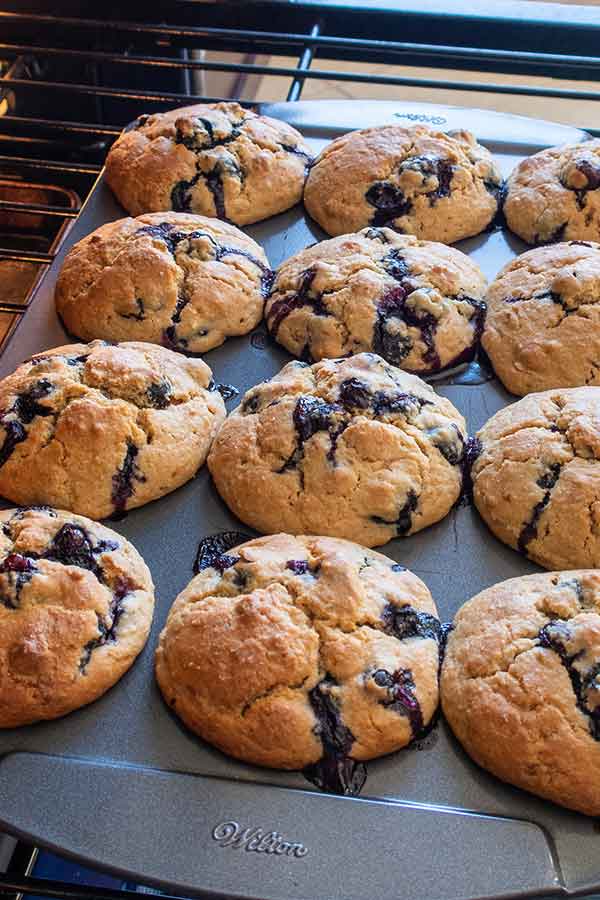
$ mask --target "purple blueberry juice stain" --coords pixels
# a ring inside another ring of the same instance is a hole
[[[406,500],[398,512],[397,518],[393,520],[389,520],[377,515],[371,515],[371,520],[377,524],[389,526],[395,526],[397,535],[400,536],[406,535],[410,530],[412,526],[412,514],[418,507],[419,497],[413,489],[409,489],[406,496]]]
[[[587,203],[587,192],[597,190],[600,186],[600,165],[588,159],[581,159],[574,164],[577,171],[584,175],[587,183],[584,188],[575,188],[570,185],[561,179],[561,184],[566,188],[575,194],[576,203],[579,210],[583,210]]]
[[[354,377],[342,382],[340,386],[339,398],[342,405],[348,409],[369,409],[373,407],[374,401],[374,396],[367,385]]]
[[[94,547],[91,536],[81,526],[69,523],[65,523],[55,534],[46,551],[42,554],[42,558],[60,563],[64,565],[76,566],[90,571],[99,576],[99,567],[96,557],[99,553],[118,548],[113,542],[101,542],[98,547]]]
[[[23,424],[30,424],[37,416],[46,417],[52,415],[54,411],[50,408],[42,405],[37,401],[48,396],[54,389],[53,384],[46,379],[41,379],[28,390],[23,392],[18,395],[13,405],[12,410]]]
[[[306,169],[310,168],[313,162],[313,157],[308,153],[297,146],[293,145],[286,144],[280,143],[281,149],[288,153],[299,156],[305,160]]]
[[[375,181],[365,194],[365,198],[368,204],[375,208],[369,224],[378,227],[389,227],[394,228],[394,221],[408,214],[412,208],[412,201],[406,197],[399,187],[388,181]]]
[[[180,180],[173,186],[170,197],[173,211],[180,212],[191,212],[191,190],[198,182],[202,173],[198,173],[189,180]]]
[[[473,493],[472,467],[484,448],[477,437],[468,437],[465,442],[464,448],[464,452],[461,464],[462,472],[462,480],[461,497],[459,502],[468,503],[472,501]]]
[[[457,302],[466,302],[473,307],[474,312],[470,320],[473,326],[473,335],[470,344],[460,353],[446,364],[444,368],[449,368],[463,364],[472,361],[476,355],[481,339],[484,330],[487,313],[487,305],[484,301],[461,294],[456,297]]]
[[[384,608],[381,614],[381,619],[385,633],[389,634],[400,640],[417,637],[423,639],[433,639],[439,645],[442,640],[442,625],[437,618],[427,613],[418,611],[409,605],[399,606],[389,603]]]
[[[250,396],[246,395],[241,404],[241,412],[245,414],[255,414],[259,409],[261,398],[259,393],[255,393]]]
[[[135,302],[136,306],[136,312],[132,313],[119,313],[119,317],[126,319],[132,319],[138,321],[144,321],[146,318],[145,310],[145,306],[144,302],[142,298],[136,298]]]
[[[552,651],[558,655],[569,676],[575,697],[577,706],[588,720],[590,734],[596,741],[600,741],[600,706],[593,707],[588,704],[588,691],[597,690],[600,685],[600,662],[596,663],[585,673],[581,673],[574,665],[585,651],[581,650],[572,654],[568,653],[567,645],[571,636],[568,624],[561,620],[548,622],[538,633],[539,646]]]
[[[204,174],[205,183],[213,198],[216,215],[220,220],[227,220],[223,176],[224,171],[222,164],[218,163],[208,173]]]
[[[356,378],[350,378],[341,383],[340,388],[339,402],[347,410],[353,411],[357,409],[370,410],[377,416],[389,414],[400,414],[406,416],[417,415],[424,405],[430,405],[432,402],[407,392],[387,393],[382,390],[371,392],[367,384]]]
[[[181,127],[176,127],[175,143],[183,145],[194,152],[199,151],[211,150],[228,144],[237,139],[241,134],[240,128],[244,123],[245,119],[235,122],[229,122],[230,131],[223,136],[216,136],[213,123],[205,117],[193,117],[194,123],[191,132],[184,132]]]
[[[7,575],[8,589],[0,589],[0,603],[7,608],[15,610],[19,608],[20,595],[23,588],[31,579],[37,570],[33,558],[14,552],[7,555],[0,565],[0,574]]]
[[[293,559],[286,562],[286,568],[293,572],[296,575],[302,575],[306,574],[310,571],[308,561],[304,560],[297,560]]]
[[[161,379],[160,381],[152,382],[147,389],[147,395],[149,406],[158,409],[165,409],[170,405],[170,401],[172,394],[172,385],[165,379]]]
[[[157,225],[145,226],[137,231],[136,234],[145,234],[156,240],[161,240],[166,246],[169,253],[175,258],[180,243],[197,239],[206,239],[210,244],[216,261],[220,261],[229,256],[238,256],[249,260],[260,272],[260,293],[263,298],[268,296],[275,276],[274,272],[264,263],[247,250],[219,243],[210,233],[199,230],[188,232],[179,231],[173,223],[164,222]],[[187,340],[178,337],[176,327],[180,323],[182,312],[191,300],[182,286],[171,320],[171,324],[165,329],[163,337],[166,345],[174,349],[187,347]],[[203,337],[208,332],[200,332]]]
[[[31,424],[36,417],[45,417],[52,416],[55,411],[51,408],[43,405],[38,401],[51,394],[54,388],[51,382],[46,379],[41,379],[26,390],[17,395],[11,407],[7,410],[0,413],[0,424],[6,433],[0,451],[0,466],[6,463],[18,444],[26,440],[27,436],[27,430],[25,426]]]
[[[206,118],[196,117],[191,131],[185,131],[177,126],[174,140],[176,144],[181,144],[196,155],[196,173],[191,180],[181,180],[174,185],[171,192],[171,204],[174,211],[189,211],[191,207],[191,190],[202,177],[212,195],[217,218],[227,221],[223,182],[222,178],[225,173],[231,174],[243,181],[243,172],[233,157],[229,160],[220,158],[209,172],[203,172],[199,166],[203,152],[224,146],[236,140],[241,134],[240,127],[245,120],[230,124],[229,132],[221,136],[215,135],[215,128],[212,122]]]
[[[401,163],[399,168],[401,173],[407,171],[415,171],[420,173],[426,178],[436,177],[439,185],[430,191],[425,192],[431,206],[434,206],[439,199],[450,196],[451,190],[451,183],[455,168],[446,160],[440,157],[432,155],[410,157]]]
[[[367,773],[365,764],[355,760],[349,755],[354,741],[354,736],[343,722],[340,710],[331,693],[331,688],[336,686],[336,682],[330,675],[326,675],[309,693],[309,700],[316,719],[315,733],[322,742],[323,754],[320,760],[305,767],[302,774],[322,791],[349,796],[358,796],[365,782]]]
[[[381,705],[402,716],[408,718],[411,729],[412,739],[416,738],[423,732],[424,726],[422,711],[416,695],[416,687],[411,670],[401,668],[392,672],[382,669],[378,669],[371,675],[377,686],[386,688],[387,696],[385,700],[380,701]]]
[[[262,297],[266,298],[269,294],[275,278],[275,272],[268,266],[248,251],[236,247],[216,244],[215,259],[219,261],[228,256],[237,256],[247,259],[261,271],[260,292]]]
[[[94,651],[108,643],[115,643],[118,638],[117,630],[124,611],[123,601],[136,587],[132,581],[124,576],[119,576],[113,588],[113,593],[106,618],[97,613],[97,623],[99,635],[84,646],[79,663],[80,674],[86,674],[86,670]]]
[[[166,246],[168,251],[171,255],[175,255],[177,243],[182,240],[184,235],[188,236],[195,233],[184,234],[186,233],[178,231],[173,223],[163,222],[158,224],[145,226],[137,230],[136,235],[147,235],[153,239],[162,241]]]
[[[517,545],[520,552],[526,553],[528,544],[537,537],[539,520],[544,510],[550,501],[553,490],[559,479],[562,467],[560,463],[549,464],[546,471],[537,479],[536,484],[545,491],[541,500],[535,504],[530,518],[523,526],[519,535]]]
[[[171,349],[178,349],[187,347],[188,343],[187,339],[182,338],[177,335],[176,326],[180,324],[182,312],[189,303],[190,299],[184,291],[182,287],[176,303],[175,309],[171,317],[171,324],[165,330],[163,336],[165,345]]]
[[[274,301],[267,316],[267,326],[271,334],[275,338],[284,319],[294,310],[309,306],[314,314],[320,316],[326,316],[331,315],[322,301],[322,294],[313,292],[312,285],[317,272],[313,269],[308,269],[302,273],[296,293],[288,294]]]
[[[4,421],[0,415],[0,423],[5,431],[5,436],[3,444],[0,450],[0,466],[4,465],[14,451],[17,445],[25,440],[27,436],[26,430],[20,422],[15,420]]]
[[[227,569],[233,566],[239,561],[240,557],[228,554],[229,550],[252,539],[251,535],[237,531],[226,531],[206,536],[200,541],[193,565],[193,571],[195,575],[208,568],[214,568],[222,574]]]
[[[465,441],[461,433],[456,425],[452,423],[449,428],[454,432],[454,440],[449,440],[446,435],[440,435],[439,430],[435,429],[429,433],[432,443],[451,466],[462,466],[465,454]]]
[[[115,514],[120,515],[124,514],[127,502],[134,493],[135,489],[135,481],[142,483],[146,481],[146,477],[141,472],[137,464],[136,459],[139,453],[139,449],[132,441],[128,439],[126,445],[126,452],[122,465],[113,476],[112,481],[112,489],[111,498],[113,505]]]
[[[293,421],[296,434],[296,447],[279,471],[283,472],[287,470],[296,468],[304,456],[304,444],[318,432],[327,431],[330,437],[330,448],[327,455],[329,461],[335,463],[335,453],[338,438],[349,423],[340,420],[340,415],[344,412],[339,406],[309,395],[299,397],[295,405],[293,413]]]
[[[407,299],[415,288],[410,279],[410,268],[402,256],[400,251],[395,249],[382,259],[382,264],[387,274],[398,283],[396,287],[385,290],[378,303],[372,338],[374,351],[391,363],[398,365],[409,355],[414,345],[410,336],[395,333],[389,329],[390,320],[396,319],[418,330],[421,341],[425,347],[423,360],[433,372],[441,369],[441,361],[435,346],[435,333],[437,329],[437,319],[431,313],[414,309],[407,304]]]

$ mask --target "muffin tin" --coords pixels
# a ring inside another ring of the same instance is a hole
[[[157,612],[148,646],[131,671],[103,699],[60,720],[0,733],[0,827],[87,862],[182,894],[280,900],[360,899],[423,900],[583,893],[600,890],[599,824],[503,784],[471,763],[441,720],[425,740],[402,752],[368,763],[368,777],[359,799],[321,794],[299,774],[253,768],[224,756],[185,730],[162,701],[153,677],[153,649],[173,599],[189,580],[199,541],[206,535],[227,530],[245,530],[221,502],[204,467],[195,479],[170,495],[134,511],[112,526],[133,542],[151,568],[157,591]],[[302,131],[316,149],[349,129],[387,123],[427,123],[444,130],[468,127],[496,156],[506,176],[518,160],[544,147],[590,137],[570,127],[492,112],[397,102],[322,101],[266,105],[259,111],[284,119]],[[443,621],[448,621],[467,598],[498,581],[539,569],[492,537],[472,506],[462,503],[441,522],[412,537],[391,542],[380,549],[421,576],[435,597]],[[100,177],[61,252],[39,286],[30,308],[0,360],[1,378],[30,355],[68,341],[54,312],[53,289],[66,249],[99,225],[125,215]],[[276,373],[291,357],[269,339],[262,324],[252,335],[231,340],[205,356],[216,381],[233,385],[241,392]],[[473,363],[465,370],[432,378],[437,389],[463,411],[472,434],[497,410],[513,400],[486,370]],[[245,230],[263,245],[273,266],[325,235],[297,208]],[[489,279],[525,245],[504,228],[457,244],[477,261]]]

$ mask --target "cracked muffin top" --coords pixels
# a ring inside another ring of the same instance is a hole
[[[442,632],[434,602],[426,586],[416,576],[389,558],[342,539],[278,534],[225,549],[219,544],[213,554],[203,554],[202,569],[173,603],[156,655],[156,675],[165,700],[190,728],[222,750],[245,761],[278,768],[304,769],[308,778],[324,790],[357,794],[366,776],[360,762],[405,747],[431,720],[438,704],[438,670]]]
[[[149,570],[135,548],[117,533],[97,523],[71,513],[42,508],[0,510],[0,727],[14,727],[63,715],[100,697],[124,675],[144,646],[151,626],[154,604],[154,590]]]
[[[192,478],[205,459],[214,435],[225,415],[223,400],[217,391],[210,391],[211,371],[202,361],[188,359],[163,347],[137,342],[114,345],[98,341],[87,344],[73,344],[46,351],[29,360],[0,382],[0,494],[19,505],[47,504],[96,518],[119,514],[170,492]]]
[[[508,390],[519,395],[555,388],[600,384],[600,244],[576,241],[529,250],[506,265],[490,285],[486,298],[488,309],[482,343],[498,375]]]
[[[459,251],[441,244],[399,235],[391,229],[370,227],[360,232],[327,240],[302,251],[286,261],[277,271],[265,312],[267,326],[274,338],[295,355],[304,359],[318,360],[372,350],[392,364],[422,375],[468,361],[475,354],[485,318],[484,292],[486,281],[477,264]]]
[[[596,241],[600,240],[600,139],[545,149],[527,158],[518,164],[508,179],[504,212],[509,228],[527,242],[533,244],[582,239]]]
[[[386,227],[427,240],[439,241],[448,244],[481,232],[492,222],[501,203],[503,186],[502,176],[490,153],[468,131],[458,131],[447,134],[422,126],[385,125],[352,132],[336,139],[321,152],[310,169],[304,192],[304,203],[309,214],[332,236],[357,231],[367,226]]]
[[[229,221],[239,225],[247,225],[285,211],[301,199],[306,170],[312,159],[311,150],[297,131],[284,122],[256,114],[232,101],[213,104],[202,104],[140,117],[130,130],[123,133],[109,151],[106,162],[106,180],[120,202],[131,215],[168,210],[196,213]]]
[[[577,570],[546,573],[514,578],[488,588],[465,604],[459,611],[448,639],[441,680],[441,695],[444,714],[460,742],[477,763],[505,781],[587,815],[600,816],[600,571]]]
[[[398,536],[413,533],[443,518],[460,495],[468,449],[465,420],[452,404],[417,377],[392,366],[375,354],[363,353],[349,358],[325,360],[311,366],[298,362],[289,363],[274,378],[251,389],[220,430],[207,461],[219,493],[238,518],[262,532],[318,533],[351,539],[372,547]]]
[[[85,340],[144,340],[193,354],[203,353],[221,344],[227,337],[245,334],[253,329],[262,318],[263,307],[273,276],[264,252],[260,246],[236,227],[210,218],[180,213],[155,213],[134,218],[125,218],[102,226],[73,246],[67,255],[57,282],[55,298],[57,310],[69,332]]]
[[[600,566],[600,387],[580,387],[532,394],[496,413],[477,434],[480,452],[472,467],[473,493],[476,506],[488,526],[498,538],[548,569],[595,568]]]

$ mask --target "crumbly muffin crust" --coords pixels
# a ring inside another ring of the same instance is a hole
[[[288,260],[278,269],[265,312],[266,323],[272,335],[295,356],[313,361],[373,350],[391,363],[418,374],[430,373],[469,360],[475,353],[485,317],[484,293],[486,282],[479,266],[459,251],[441,244],[400,235],[388,228],[369,227],[358,233],[334,238],[305,249]]]
[[[199,104],[139,118],[132,129],[123,133],[111,148],[106,161],[106,180],[122,205],[133,217],[148,212],[168,211],[187,212],[216,217],[240,225],[250,224],[287,210],[301,199],[306,170],[312,159],[311,150],[297,131],[284,122],[256,114],[233,101],[213,104]]]
[[[488,588],[465,604],[458,613],[448,640],[441,678],[441,692],[444,715],[464,748],[478,764],[507,782],[587,815],[600,816],[600,572],[591,569],[530,575],[511,579]]]
[[[480,233],[492,222],[502,201],[503,178],[490,153],[468,131],[458,131],[447,134],[422,126],[385,125],[352,132],[336,139],[320,153],[310,170],[304,192],[304,203],[310,215],[332,236],[357,231],[369,225],[395,228],[399,232],[414,235],[420,239],[450,243]]]
[[[353,793],[359,788],[365,775],[357,763],[405,747],[431,720],[437,707],[439,652],[442,632],[435,605],[427,588],[416,576],[386,557],[349,542],[331,538],[280,534],[251,541],[204,559],[204,567],[174,602],[156,653],[156,674],[166,701],[190,728],[228,754],[256,764],[289,769],[309,768],[306,774],[324,789]]]
[[[204,353],[220,345],[227,337],[245,334],[252,330],[262,318],[263,308],[273,277],[266,255],[260,246],[236,227],[211,218],[180,213],[155,213],[105,224],[74,245],[67,255],[57,282],[55,298],[57,310],[69,332],[85,340],[101,339],[113,341],[142,340],[194,354]]]
[[[451,403],[418,378],[388,365],[377,355],[365,353],[348,358],[323,361],[310,366],[295,361],[285,366],[277,376],[247,392],[238,408],[228,417],[211,449],[208,464],[219,493],[238,518],[262,532],[320,533],[351,539],[370,547],[382,544],[399,535],[411,534],[443,518],[460,495],[467,437],[464,419]]]
[[[162,347],[136,342],[111,345],[98,341],[88,344],[73,344],[40,353],[0,382],[0,494],[20,505],[47,504],[96,518],[120,513],[162,496],[189,480],[204,461],[215,433],[225,416],[224,403],[218,391],[210,391],[211,371],[201,360],[191,360]]]
[[[0,728],[14,727],[46,719],[57,718],[98,698],[118,681],[143,649],[151,626],[155,593],[149,571],[134,547],[119,534],[87,518],[48,508],[0,510]]]

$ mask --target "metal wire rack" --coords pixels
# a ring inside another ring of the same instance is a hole
[[[229,98],[251,105],[243,90],[249,76],[277,76],[281,82],[280,100],[298,101],[308,80],[427,89],[450,90],[600,102],[600,10],[497,1],[484,13],[479,3],[407,2],[400,0],[277,0],[246,3],[175,0],[167,4],[128,3],[124,19],[122,8],[111,2],[103,4],[104,19],[92,18],[81,12],[81,4],[57,3],[49,14],[45,3],[23,12],[22,4],[3,4],[0,14],[0,285],[3,263],[34,267],[25,297],[16,301],[0,294],[0,321],[8,318],[7,341],[18,318],[25,313],[38,281],[55,257],[61,241],[99,175],[105,155],[125,124],[144,110],[153,111],[203,100],[225,99],[194,92],[192,73],[225,72],[237,76]],[[0,876],[0,895],[39,895],[66,900],[126,900],[133,892],[87,887],[31,877],[37,849],[19,842],[6,873]],[[522,76],[518,83],[373,73],[349,68],[347,62],[506,74]],[[17,217],[22,225],[35,220],[47,240],[44,248],[18,248],[6,237],[7,225]],[[7,198],[1,187],[5,179],[30,190],[28,199]],[[241,62],[207,60],[202,53],[213,50],[244,55]],[[55,203],[32,196],[30,191],[54,188],[58,181],[62,192]],[[531,76],[553,77],[557,85],[531,85]],[[600,120],[578,123],[600,137]],[[578,89],[560,82],[589,81],[598,88]],[[295,57],[297,65],[274,64],[277,59]],[[331,61],[344,61],[344,67],[330,67]],[[270,57],[268,64],[256,59]]]

